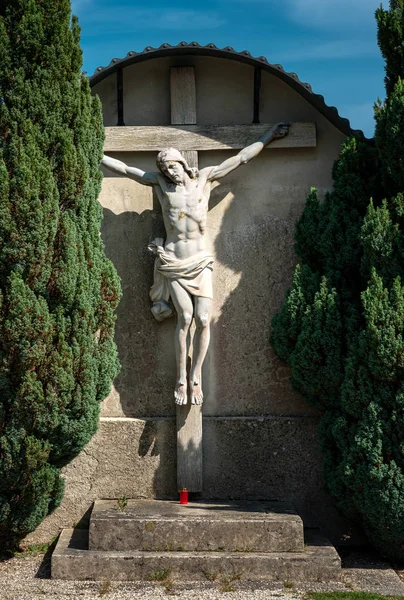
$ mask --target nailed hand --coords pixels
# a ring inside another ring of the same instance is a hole
[[[275,139],[280,139],[284,137],[289,134],[290,123],[283,122],[279,122],[281,123],[276,124],[273,129],[273,134],[272,138]]]

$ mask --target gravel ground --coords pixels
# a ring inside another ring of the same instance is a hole
[[[185,600],[303,600],[306,591],[346,591],[357,590],[392,595],[404,595],[404,583],[387,564],[370,555],[351,553],[343,559],[344,568],[341,582],[329,584],[301,584],[293,586],[287,582],[282,583],[230,581],[218,580],[213,582],[199,583],[187,583],[175,581],[168,581],[160,583],[140,582],[75,582],[55,580],[50,579],[50,556],[41,554],[35,556],[23,555],[0,562],[0,600],[70,600],[74,599],[85,600],[170,600],[175,597]]]

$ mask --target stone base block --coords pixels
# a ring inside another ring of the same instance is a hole
[[[124,508],[115,501],[101,501],[95,502],[91,517],[89,531],[89,550],[116,551],[171,551],[204,552],[208,551],[255,552],[302,552],[304,548],[303,523],[301,519],[289,505],[283,502],[212,503],[205,502],[182,505],[177,502],[149,500],[129,500]]]
[[[108,580],[112,581],[149,580],[161,579],[169,576],[182,581],[193,581],[210,579],[219,576],[228,576],[246,580],[289,581],[293,582],[306,581],[335,581],[339,579],[341,570],[340,559],[335,549],[324,539],[313,539],[305,548],[304,552],[287,553],[223,552],[149,552],[135,551],[125,552],[88,550],[88,532],[84,530],[63,530],[52,557],[52,577],[56,579],[75,580]]]
[[[217,418],[203,418],[203,500],[222,501],[287,498],[294,506],[307,527],[319,527],[335,544],[353,537],[351,525],[341,519],[323,487],[322,464],[317,433],[317,418],[275,417]],[[154,419],[102,418],[98,431],[81,454],[62,470],[65,481],[65,493],[61,506],[41,524],[39,528],[25,539],[27,544],[46,543],[63,528],[69,528],[80,522],[81,527],[89,524],[81,520],[95,500],[121,498],[178,499],[176,471],[176,428],[174,419],[158,418]]]

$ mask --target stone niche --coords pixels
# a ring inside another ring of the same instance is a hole
[[[290,388],[288,367],[276,358],[269,342],[272,316],[279,310],[291,281],[296,261],[293,248],[294,226],[303,209],[311,185],[317,187],[321,195],[332,188],[331,168],[349,131],[349,124],[292,74],[237,53],[185,46],[130,56],[98,72],[89,80],[102,101],[105,126],[116,126],[122,118],[126,126],[170,125],[170,66],[195,66],[197,125],[249,124],[257,115],[262,124],[280,121],[316,123],[317,147],[266,149],[253,161],[227,177],[212,194],[208,222],[211,249],[214,255],[214,306],[211,344],[204,367],[203,458],[204,499],[285,499],[292,502],[307,526],[319,526],[335,542],[350,533],[323,490],[321,457],[317,437],[318,413]],[[62,505],[29,539],[46,540],[60,528],[78,522],[97,498],[176,498],[176,436],[173,391],[175,372],[173,341],[175,319],[157,324],[150,311],[149,290],[152,281],[153,257],[146,248],[153,238],[164,235],[161,212],[151,189],[105,171],[100,201],[104,210],[102,234],[108,256],[112,259],[122,280],[123,297],[118,308],[116,337],[122,369],[109,396],[102,405],[100,429],[81,455],[65,468],[66,491]],[[155,170],[156,152],[108,153],[144,170]],[[236,151],[199,151],[199,168],[218,164]]]

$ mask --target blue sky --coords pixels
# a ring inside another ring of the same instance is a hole
[[[207,0],[193,3],[176,0],[165,2],[161,0],[142,1],[134,0],[72,0],[73,12],[78,15],[82,29],[82,46],[84,54],[84,70],[92,74],[98,66],[105,66],[115,57],[122,58],[130,50],[141,51],[147,46],[159,46],[165,42],[175,45],[182,41],[196,41],[201,44],[214,43],[219,47],[232,46],[238,51],[249,50],[253,56],[265,56],[270,63],[281,63],[286,70],[296,72],[300,79],[311,84],[315,92],[323,95],[327,104],[336,106],[341,116],[350,119],[352,128],[363,130],[368,137],[373,136],[373,102],[379,97],[384,98],[384,65],[377,45],[374,12],[381,0]]]

